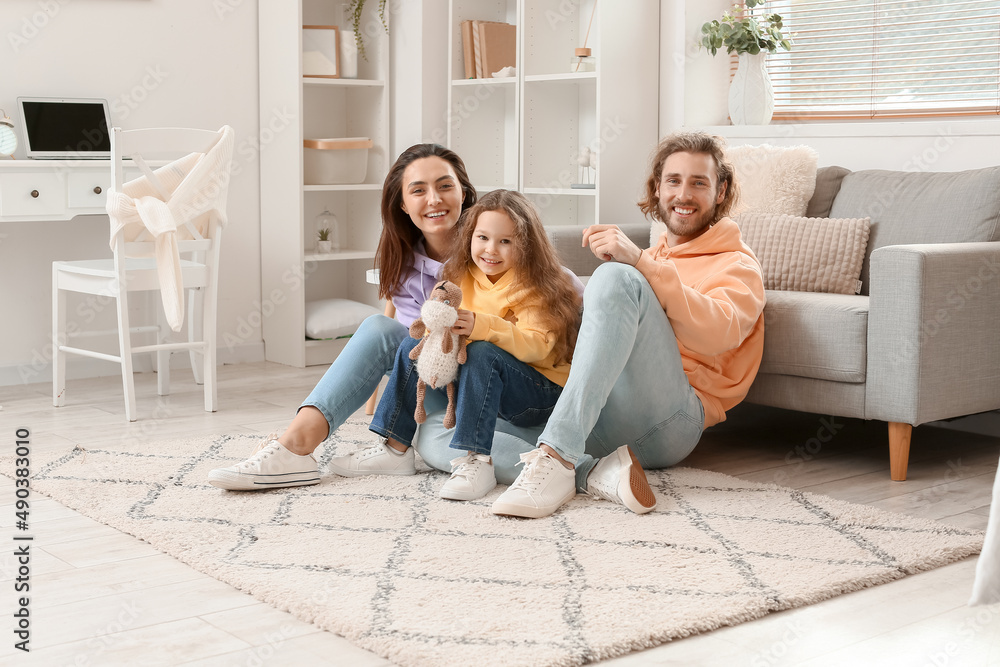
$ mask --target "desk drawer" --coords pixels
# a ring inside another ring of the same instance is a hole
[[[66,210],[66,191],[65,176],[54,173],[5,173],[0,181],[0,216],[8,217],[19,216],[49,216],[53,219],[60,219]]]
[[[110,187],[111,177],[109,170],[105,169],[68,174],[68,206],[72,209],[88,208],[97,209],[93,212],[104,212]]]

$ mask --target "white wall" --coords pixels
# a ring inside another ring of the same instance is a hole
[[[667,70],[668,76],[661,75],[660,102],[660,136],[679,128],[702,129],[726,136],[731,144],[810,145],[818,151],[820,166],[837,164],[854,170],[872,168],[918,171],[954,171],[1000,164],[1000,120],[995,117],[967,120],[862,121],[803,124],[784,124],[776,122],[764,127],[733,127],[728,124],[727,101],[729,69],[727,53],[721,52],[713,57],[698,46],[701,24],[720,17],[731,5],[731,0],[661,0],[661,72]]]
[[[126,129],[150,126],[174,125],[213,128],[229,123],[236,131],[235,175],[229,193],[229,222],[222,249],[219,314],[220,360],[264,358],[260,330],[247,324],[260,296],[259,169],[255,139],[259,135],[257,0],[5,0],[0,18],[0,60],[4,65],[0,88],[0,107],[15,119],[17,96],[104,97],[110,101],[112,122]],[[50,380],[48,362],[51,315],[51,261],[109,256],[107,217],[87,215],[68,222],[0,223],[0,310],[5,324],[0,331],[0,385]],[[119,373],[117,365],[81,358],[69,358],[69,376]],[[242,341],[241,345],[222,345],[226,332]],[[79,313],[71,300],[70,318]],[[109,312],[113,305],[92,304]],[[23,157],[23,145],[16,157]]]

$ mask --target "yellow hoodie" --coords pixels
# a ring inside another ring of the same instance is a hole
[[[526,308],[523,304],[511,303],[522,300],[510,293],[515,271],[509,270],[494,284],[477,266],[471,265],[460,282],[463,295],[461,308],[476,312],[475,323],[469,341],[483,340],[494,344],[537,370],[554,383],[564,387],[571,366],[566,362],[555,366],[553,349],[556,342],[556,334],[548,329],[539,317],[537,308]]]
[[[644,251],[636,266],[650,283],[676,334],[684,370],[691,385],[703,403],[706,428],[725,419],[725,411],[735,406],[744,398],[759,368],[763,351],[765,293],[760,265],[750,248],[743,244],[738,226],[730,218],[723,218],[702,234],[691,241],[670,247],[665,233],[656,245]]]

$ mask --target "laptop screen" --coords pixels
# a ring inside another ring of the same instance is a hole
[[[69,159],[110,158],[110,141],[108,106],[106,101],[101,99],[18,98],[25,136],[26,152],[29,158]]]

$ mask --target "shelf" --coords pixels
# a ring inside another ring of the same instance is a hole
[[[486,78],[464,79],[456,79],[452,80],[452,85],[457,86],[473,86],[477,85],[498,86],[508,85],[513,86],[517,83],[516,77],[508,77],[504,78]]]
[[[382,184],[334,184],[329,185],[303,185],[303,191],[308,192],[316,192],[321,191],[325,192],[334,191],[381,191]]]
[[[317,253],[313,251],[307,251],[303,257],[304,261],[311,261],[315,262],[324,261],[337,261],[361,259],[374,259],[376,254],[375,251],[361,250],[352,250],[348,249],[329,253]]]
[[[588,80],[592,81],[596,81],[597,77],[597,72],[581,72],[579,73],[566,73],[554,74],[532,75],[526,75],[524,79],[526,83],[535,82],[548,82],[575,83]]]
[[[528,187],[523,189],[523,194],[536,195],[565,196],[576,196],[591,197],[596,196],[596,188],[591,188],[587,189],[583,188],[576,189],[572,188],[532,188]]]
[[[385,81],[381,80],[359,79],[331,79],[307,77],[303,76],[302,79],[304,85],[309,86],[353,87],[385,87]]]

